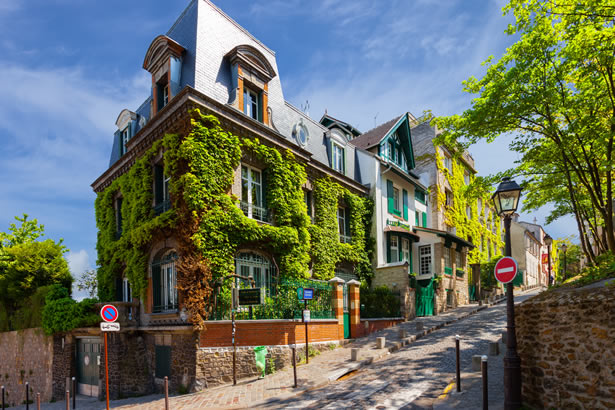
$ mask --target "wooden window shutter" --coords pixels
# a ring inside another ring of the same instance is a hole
[[[427,213],[423,212],[422,215],[422,219],[423,227],[427,227]]]
[[[402,192],[403,202],[403,218],[404,220],[408,220],[408,194],[406,190],[404,188]]]
[[[394,203],[394,197],[393,199],[394,191],[393,182],[389,180],[387,180],[387,187],[388,207],[388,212],[392,214],[396,213],[395,212]]]

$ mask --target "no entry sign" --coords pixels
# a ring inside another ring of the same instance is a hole
[[[102,319],[106,322],[115,322],[118,318],[118,313],[117,308],[116,308],[112,305],[104,305],[101,309],[100,314]]]
[[[511,282],[515,277],[517,273],[517,262],[511,257],[504,257],[498,261],[495,266],[494,271],[495,276],[498,281],[504,284]]]

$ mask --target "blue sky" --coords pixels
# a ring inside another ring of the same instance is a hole
[[[0,159],[0,230],[6,230],[14,215],[27,213],[45,225],[49,238],[63,238],[71,251],[67,256],[74,274],[96,266],[96,231],[93,205],[95,196],[89,185],[107,168],[117,115],[124,108],[136,109],[149,93],[150,77],[141,67],[145,53],[154,36],[165,33],[190,1],[186,0],[144,0],[95,2],[79,0],[0,0],[0,142],[3,150]],[[471,75],[482,75],[481,63],[490,55],[498,57],[513,40],[503,33],[511,18],[502,16],[500,0],[445,0],[382,1],[362,0],[271,0],[267,1],[219,0],[216,4],[275,52],[286,99],[298,107],[309,101],[309,113],[318,120],[326,108],[330,115],[348,121],[363,132],[408,110],[418,116],[428,108],[438,115],[459,113],[469,106],[470,96],[461,92],[461,82]],[[471,148],[480,175],[505,170],[516,158],[504,140],[489,145],[483,144]],[[546,227],[553,237],[575,234],[575,224],[568,218]],[[546,210],[524,218],[543,223]]]

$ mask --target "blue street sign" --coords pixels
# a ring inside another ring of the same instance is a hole
[[[312,300],[314,295],[314,289],[312,288],[307,288],[303,289],[303,299],[306,300]]]

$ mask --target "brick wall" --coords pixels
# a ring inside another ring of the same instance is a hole
[[[372,283],[372,288],[381,286],[385,286],[394,291],[400,291],[401,303],[401,311],[402,317],[410,319],[415,317],[414,291],[409,286],[408,266],[406,262],[405,264],[377,268]]]
[[[524,402],[537,408],[596,409],[615,408],[615,301],[613,288],[602,289],[562,290],[546,292],[521,304],[516,310],[518,350],[522,362],[523,392]]]
[[[255,320],[249,321],[237,320],[236,325],[236,342],[237,346],[283,345],[299,343],[305,343],[305,325],[299,320]],[[225,347],[232,346],[232,328],[231,321],[214,321],[206,323],[207,329],[201,332],[199,346],[204,347]],[[328,342],[343,339],[343,334],[339,332],[340,328],[336,319],[330,320],[313,320],[309,325],[308,334],[310,342]]]
[[[25,383],[29,381],[31,401],[35,398],[36,392],[41,393],[42,400],[49,401],[52,395],[52,380],[47,376],[51,373],[53,354],[53,339],[43,333],[41,328],[18,331],[0,333],[0,384],[5,386],[7,405],[12,406],[22,403],[25,399]]]

